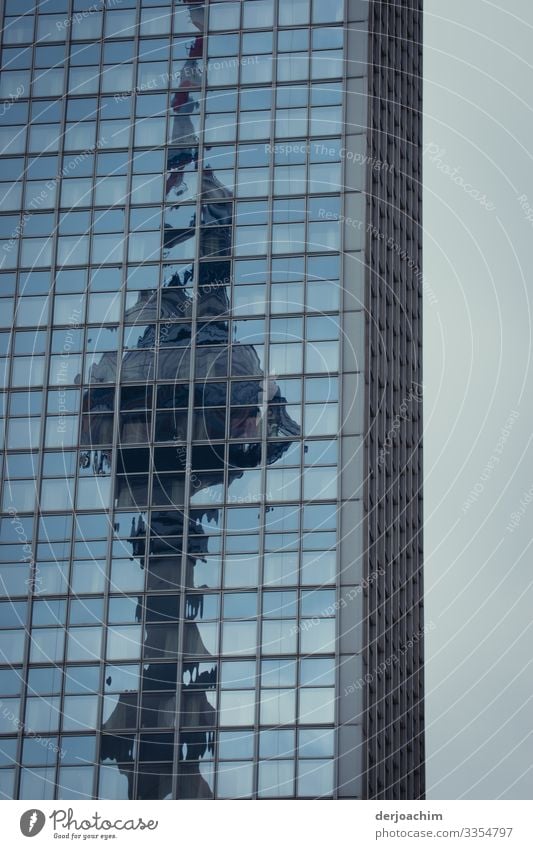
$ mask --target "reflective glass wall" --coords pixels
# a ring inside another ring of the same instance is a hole
[[[245,0],[241,2],[44,0],[6,0],[0,81],[2,168],[0,303],[5,453],[2,470],[0,661],[1,790],[6,797],[45,799],[103,798],[108,799],[333,797],[338,795],[339,699],[349,684],[362,706],[358,681],[342,679],[342,660],[363,649],[361,575],[351,578],[353,619],[338,625],[346,591],[340,578],[341,440],[344,419],[339,408],[347,371],[363,372],[364,323],[360,305],[351,308],[349,348],[361,351],[348,369],[343,292],[346,30],[343,0]]]

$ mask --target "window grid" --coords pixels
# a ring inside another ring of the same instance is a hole
[[[116,381],[108,385],[111,387],[115,385],[117,389],[115,393],[114,420],[114,431],[113,438],[111,443],[112,447],[111,459],[112,459],[111,479],[115,479],[116,475],[116,466],[118,450],[117,447],[120,443],[119,427],[120,425],[119,396],[118,387],[126,384],[122,379],[119,385]],[[192,428],[194,411],[193,400],[193,392],[189,393],[188,411],[187,438],[186,445],[194,445]],[[268,438],[264,429],[261,438],[263,459],[266,455],[268,446],[272,444]],[[261,491],[266,493],[266,484],[267,466],[263,461],[260,466],[262,478]],[[134,150],[138,149],[138,145],[134,145],[134,139],[133,134],[130,134],[128,153],[129,160],[132,161]],[[129,201],[129,191],[125,196],[123,206],[125,210],[125,220],[129,221],[130,202]],[[270,323],[273,318],[272,314],[267,309],[266,316],[265,338],[268,339],[270,334],[269,333]],[[193,299],[192,310],[192,317],[193,327],[198,319],[197,313],[198,305],[198,299]],[[45,431],[43,427],[41,436],[42,442],[39,454],[42,462],[44,461],[45,447]],[[80,479],[79,475],[74,475],[74,495],[75,499],[74,504],[77,504],[77,493],[80,486]],[[123,322],[122,318],[123,312],[123,307],[117,320],[118,333],[122,334],[126,326]],[[57,227],[59,223],[59,207],[55,206],[55,219],[56,225],[54,228],[54,240],[57,241],[60,237],[57,236]],[[274,162],[269,163],[269,182],[271,187],[273,186],[274,172]],[[200,213],[202,206],[202,199],[198,196],[196,202],[197,215],[196,222],[200,221]],[[199,245],[197,239],[196,252],[193,260],[198,269],[200,257],[198,254]],[[186,542],[189,532],[189,525],[185,522],[184,529],[184,539]],[[109,589],[106,584],[104,592],[104,597],[106,605],[109,594]],[[83,379],[79,388],[84,392],[87,391],[87,384]],[[227,321],[231,330],[237,319],[232,318]],[[96,166],[96,156],[93,163],[93,178],[95,178]],[[195,348],[195,337],[193,333],[193,339],[191,349],[194,354]],[[165,322],[159,321],[157,326],[162,327],[169,323],[168,320]],[[158,384],[156,374],[154,374],[153,383],[150,385],[157,386]],[[306,170],[305,182],[307,186],[310,171]],[[155,439],[153,431],[151,432],[148,444]],[[224,438],[226,442],[232,437],[227,431]],[[154,407],[152,427],[155,428],[155,407]],[[199,149],[202,150],[202,134],[200,133]],[[264,528],[261,533],[262,547],[264,544]],[[190,482],[191,470],[186,471],[189,478],[189,492],[190,490]],[[100,57],[100,69],[103,69],[103,56]],[[99,126],[103,122],[101,115],[97,118]],[[185,603],[184,592],[181,592],[182,598],[182,607]],[[180,616],[181,628],[183,628],[184,616]],[[263,546],[260,552],[262,560],[265,553]],[[191,370],[194,366],[194,355],[191,358]],[[72,544],[74,544],[74,526],[73,524],[72,537]],[[259,595],[262,596],[262,586],[260,583],[259,588]],[[270,216],[269,228],[274,227]],[[135,100],[139,99],[140,94],[138,91],[135,96]],[[259,714],[257,713],[255,725],[259,722]],[[54,389],[50,388],[47,394],[53,394]],[[301,639],[301,632],[297,633],[299,643]],[[260,661],[259,654],[257,660],[258,670]],[[84,364],[82,367],[82,376],[85,372]],[[196,288],[200,283],[196,279],[195,284]],[[258,630],[260,626],[260,617],[258,617]],[[147,507],[151,504],[150,500],[148,497]],[[184,562],[187,556],[183,554],[182,558]],[[309,163],[306,163],[306,169],[310,168]],[[194,378],[191,371],[190,379],[193,380]],[[259,682],[256,689],[259,693]],[[270,237],[268,241],[270,245],[272,240]],[[299,496],[301,500],[302,495],[300,490]],[[226,428],[229,424],[229,421],[226,421]],[[186,503],[184,493],[184,507]],[[298,370],[293,373],[300,374]],[[226,486],[227,484],[227,471],[226,473]],[[63,142],[62,140],[59,145],[62,146]],[[155,404],[155,397],[152,402]],[[254,757],[254,762],[258,759]],[[236,205],[237,200],[233,201]],[[75,270],[74,265],[71,269]],[[268,234],[271,235],[271,229]],[[55,256],[55,247],[53,254]],[[222,381],[213,381],[217,383]],[[76,384],[70,384],[72,387]],[[185,562],[182,567],[185,568]],[[257,711],[260,709],[257,705]],[[67,180],[66,176],[63,181]],[[230,501],[227,506],[231,505]],[[106,11],[106,19],[108,13]],[[205,79],[203,84],[205,87]],[[205,112],[201,113],[205,116]],[[132,206],[132,209],[137,208]],[[38,103],[42,101],[37,100]],[[107,389],[108,384],[105,385]],[[220,627],[222,630],[222,623]],[[62,155],[60,150],[60,156]],[[186,322],[180,322],[184,324]],[[224,442],[219,444],[225,444]],[[180,639],[180,645],[182,644]],[[199,156],[201,162],[202,160]],[[104,674],[102,670],[102,675]],[[103,690],[103,685],[101,689]]]

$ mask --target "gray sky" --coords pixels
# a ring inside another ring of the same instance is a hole
[[[531,324],[531,271],[533,249],[533,3],[529,0],[425,0],[425,262],[427,289],[425,316],[425,475],[426,619],[436,627],[427,634],[427,745],[428,797],[435,799],[533,799],[533,735],[532,590],[533,464],[532,427],[533,393],[530,376]]]

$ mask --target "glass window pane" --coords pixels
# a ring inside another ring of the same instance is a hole
[[[223,763],[218,766],[217,775],[217,797],[221,799],[236,799],[247,798],[251,796],[253,788],[253,763]]]
[[[299,757],[312,757],[317,758],[332,757],[334,753],[335,733],[333,729],[328,729],[319,728],[315,729],[302,729],[299,734]]]
[[[278,0],[278,6],[279,24],[282,26],[291,26],[308,23],[310,18],[310,0],[293,0],[289,3],[284,0]]]
[[[274,18],[274,4],[273,0],[244,0],[243,5],[243,28],[253,28],[272,27]]]
[[[2,663],[15,664],[23,662],[24,647],[24,631],[6,630],[8,631],[0,631],[0,660]]]
[[[97,720],[98,696],[67,696],[64,698],[63,717],[63,730],[69,730],[78,731],[86,729],[92,729],[96,727]]]
[[[334,764],[333,760],[321,761],[299,761],[298,770],[298,797],[310,797],[314,799],[332,795],[334,791]]]
[[[319,619],[315,618],[310,620],[303,619],[301,622],[301,649],[303,653],[332,653],[335,649],[335,619]]]
[[[91,799],[93,796],[92,785],[95,771],[94,767],[88,766],[80,767],[66,766],[59,769],[57,799]]]
[[[252,759],[254,748],[254,733],[251,731],[246,732],[241,730],[239,731],[223,731],[219,733],[218,755],[221,760],[242,759]]]
[[[60,697],[38,698],[30,697],[26,703],[26,709],[25,728],[26,732],[40,732],[44,733],[58,730],[59,726],[60,710]]]
[[[67,661],[98,660],[101,656],[102,631],[101,627],[83,627],[79,628],[72,628],[69,630],[67,646]]]
[[[272,729],[261,731],[259,737],[259,754],[260,758],[290,758],[294,756],[295,738],[295,734],[294,730],[279,730]]]
[[[274,761],[263,761],[259,763],[259,785],[258,789],[260,798],[280,798],[292,796],[294,792],[294,763],[290,761],[272,760]]]
[[[262,652],[265,654],[292,654],[296,651],[298,627],[294,620],[275,620],[263,622],[262,635]]]
[[[260,721],[261,725],[277,725],[294,723],[295,719],[295,711],[296,693],[294,689],[289,689],[279,690],[261,690],[260,717]]]
[[[120,628],[110,628],[108,632],[107,645],[107,659],[135,659],[140,657],[141,647],[141,639],[142,635],[140,626],[124,626]]]
[[[256,650],[256,624],[253,620],[252,622],[224,622],[222,629],[222,654],[226,654],[238,655],[255,654]]]
[[[254,691],[221,691],[220,698],[219,721],[221,726],[239,726],[254,725],[255,694]]]
[[[50,768],[34,769],[25,769],[21,770],[19,799],[36,799],[45,800],[54,798],[55,788],[55,768],[51,767]]]
[[[64,630],[60,628],[42,629],[37,629],[33,628],[31,637],[30,662],[34,663],[51,662],[58,662],[62,661],[64,648],[65,634]]]

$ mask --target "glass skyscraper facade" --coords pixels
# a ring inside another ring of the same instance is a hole
[[[107,0],[6,0],[2,32],[0,261],[3,451],[0,533],[0,790],[7,799],[417,798],[423,795],[420,388],[420,4],[334,0]]]

